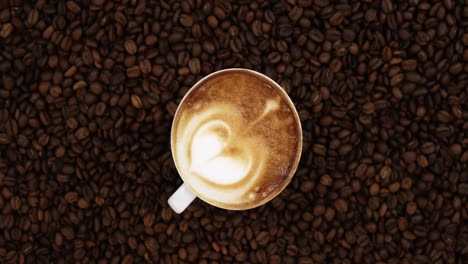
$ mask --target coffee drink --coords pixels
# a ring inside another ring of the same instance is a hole
[[[299,160],[302,144],[301,126],[295,108],[286,93],[275,83],[267,77],[252,71],[237,69],[232,69],[216,73],[202,80],[193,87],[181,102],[173,121],[171,145],[176,166],[182,178],[201,199],[209,203],[223,208],[241,210],[258,206],[274,198],[288,183],[297,166]]]

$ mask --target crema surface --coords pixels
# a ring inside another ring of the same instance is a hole
[[[244,209],[254,207],[269,200],[286,186],[299,152],[301,136],[300,128],[293,112],[293,107],[282,92],[270,82],[254,74],[242,71],[227,71],[213,76],[203,81],[193,88],[180,105],[174,120],[172,135],[172,144],[174,159],[183,179],[200,198],[215,205],[230,209]]]

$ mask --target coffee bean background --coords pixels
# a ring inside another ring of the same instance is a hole
[[[216,1],[184,0],[180,1],[94,0],[46,1],[0,0],[0,263],[257,263],[466,263],[468,256],[468,3],[464,0],[425,1],[419,0],[400,1],[262,0]],[[290,185],[273,201],[256,209],[240,212],[221,210],[197,200],[181,215],[175,215],[167,205],[167,199],[181,183],[172,162],[169,141],[171,123],[178,104],[191,85],[211,72],[230,67],[250,68],[266,74],[282,85],[296,105],[303,125],[304,141],[303,155],[297,172]]]

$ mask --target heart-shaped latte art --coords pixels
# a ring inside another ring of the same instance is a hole
[[[241,181],[247,176],[252,167],[253,156],[247,145],[240,145],[241,142],[236,141],[232,134],[231,126],[220,120],[211,120],[201,126],[192,138],[191,147],[191,170],[199,175],[207,181],[217,184],[227,185],[234,184]]]

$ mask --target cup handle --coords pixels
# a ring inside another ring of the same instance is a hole
[[[178,214],[182,213],[193,201],[196,197],[197,197],[185,183],[183,183],[172,196],[168,199],[168,203],[172,210]]]

